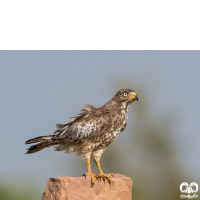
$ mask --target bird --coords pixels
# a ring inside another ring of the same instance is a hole
[[[100,159],[105,150],[114,140],[125,128],[127,124],[128,116],[128,111],[130,104],[136,100],[138,101],[138,97],[134,90],[128,89],[120,89],[114,96],[114,97],[102,106],[98,107],[88,104],[84,105],[80,113],[76,116],[70,118],[66,124],[56,124],[57,129],[52,135],[42,136],[27,140],[25,143],[26,144],[38,143],[33,145],[28,148],[26,154],[29,154],[37,152],[47,147],[54,146],[54,151],[64,151],[69,154],[76,152],[77,154],[82,156],[82,158],[86,160],[87,169],[87,173],[83,174],[86,178],[87,176],[91,177],[91,187],[93,187],[96,179],[99,180],[103,179],[108,181],[110,185],[114,183],[112,179],[112,174],[105,174],[102,169],[100,165]],[[93,173],[91,169],[90,160],[93,159],[98,169],[99,173],[98,175]]]

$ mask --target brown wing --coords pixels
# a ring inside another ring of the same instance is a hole
[[[121,127],[120,107],[114,106],[104,106],[100,108],[95,107],[90,105],[85,105],[81,111],[83,112],[74,118],[70,118],[70,122],[67,124],[57,124],[57,129],[53,135],[37,137],[27,141],[26,144],[36,143],[37,141],[41,143],[34,145],[27,149],[27,153],[33,153],[41,150],[47,147],[59,144],[64,144],[77,143],[82,142],[82,139],[93,139],[97,138],[103,134],[110,132],[116,129]]]
[[[87,139],[95,137],[106,132],[112,131],[120,125],[119,114],[119,110],[117,107],[107,106],[102,106],[104,107],[88,110],[84,109],[85,110],[84,112],[79,114],[73,121],[65,125],[61,125],[61,127],[59,123],[58,127],[61,131],[56,136],[55,134],[54,140],[62,140],[66,143],[79,142],[83,139]]]

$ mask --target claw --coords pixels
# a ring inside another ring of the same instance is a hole
[[[98,180],[97,178],[98,182],[101,181],[101,177],[98,176]]]
[[[94,186],[95,178],[99,181],[98,178],[99,180],[99,176],[95,174],[94,174],[92,172],[86,173],[81,176],[85,176],[85,178],[88,176],[92,177],[91,178],[91,187],[93,187]]]
[[[110,183],[113,184],[114,187],[114,181],[113,181]]]
[[[108,175],[104,174],[100,174],[99,176],[101,180],[101,177],[105,183],[105,180],[109,180],[108,181],[111,187],[111,185],[112,183],[114,187],[114,183],[113,180],[109,177],[113,176],[112,177],[114,176],[111,174],[106,174]]]
[[[85,176],[86,179],[86,174],[81,175],[84,176]]]

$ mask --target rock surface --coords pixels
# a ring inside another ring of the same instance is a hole
[[[105,182],[102,180],[98,182],[98,180],[95,180],[95,183],[93,187],[91,187],[91,178],[89,177],[74,177],[76,178],[70,177],[63,177],[49,178],[46,185],[46,189],[44,193],[43,192],[42,200],[97,200],[131,200],[132,198],[132,184],[133,186],[132,180],[124,175],[119,174],[115,174],[114,173],[112,178],[114,182],[114,186],[110,186],[107,180]]]

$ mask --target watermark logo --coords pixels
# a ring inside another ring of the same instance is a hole
[[[194,194],[198,192],[198,184],[194,182],[193,181],[190,185],[186,182],[184,182],[180,184],[180,191],[183,193],[187,193],[187,195],[183,195],[185,194],[180,195],[181,198],[186,198],[191,199],[199,197],[197,196],[199,195]]]

